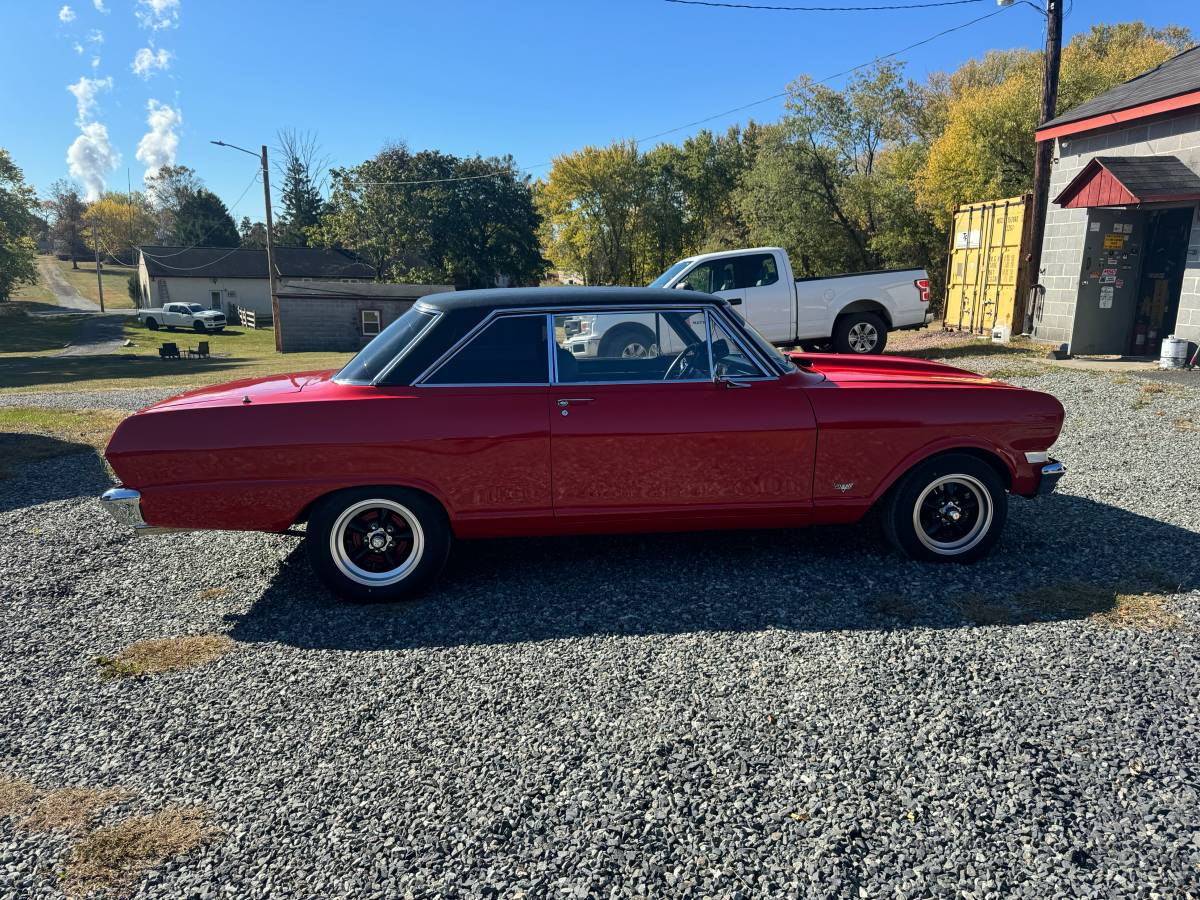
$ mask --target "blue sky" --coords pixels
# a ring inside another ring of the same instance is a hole
[[[650,0],[561,0],[554,2],[323,0],[0,0],[0,140],[40,191],[68,172],[68,149],[82,178],[124,191],[127,168],[137,188],[148,164],[173,160],[191,166],[241,215],[262,218],[261,188],[249,187],[255,161],[207,142],[218,138],[255,149],[285,127],[314,131],[334,165],[353,165],[395,140],[463,155],[509,153],[536,174],[558,153],[623,137],[642,138],[775,93],[803,72],[822,78],[998,9],[993,0],[924,10],[859,13],[793,13],[707,8]],[[950,68],[989,49],[1041,45],[1044,21],[1033,9],[1021,4],[904,55],[910,76]],[[1110,0],[1076,0],[1064,27],[1068,37],[1098,21],[1116,22],[1140,16],[1151,25],[1197,25],[1194,0],[1132,4]],[[777,118],[782,102],[774,101],[706,124],[718,129],[748,118]],[[824,5],[866,3],[872,0],[829,0]],[[696,127],[665,137],[679,141]]]

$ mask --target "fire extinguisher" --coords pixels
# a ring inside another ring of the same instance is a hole
[[[1147,327],[1145,322],[1138,322],[1135,327],[1134,342],[1134,355],[1142,355],[1145,348],[1147,332]]]

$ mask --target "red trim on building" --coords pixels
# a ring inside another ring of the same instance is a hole
[[[1200,105],[1200,91],[1191,92],[1125,109],[1090,117],[1076,121],[1037,130],[1036,135],[1037,142],[1093,130],[1105,127],[1129,122],[1163,113]]]

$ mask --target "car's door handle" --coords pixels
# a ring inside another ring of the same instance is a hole
[[[570,406],[568,405],[593,402],[595,398],[564,398],[557,400],[557,406],[564,408]]]

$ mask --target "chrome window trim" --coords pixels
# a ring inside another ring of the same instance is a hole
[[[431,314],[429,320],[425,325],[412,339],[406,347],[391,360],[369,384],[372,386],[376,386],[389,375],[408,353],[422,341],[427,333],[441,320],[442,310],[419,301],[414,303],[412,308],[422,312]],[[364,382],[345,381],[337,383],[363,384]]]
[[[745,356],[757,365],[761,374],[756,376],[733,376],[730,380],[773,380],[782,377],[777,373],[773,375],[769,374],[774,368],[770,366],[764,366],[759,355],[752,352],[743,342],[736,329],[731,327],[727,321],[717,316],[717,323],[722,326]],[[710,357],[712,341],[710,329],[709,339]],[[715,378],[715,365],[714,368],[714,380]]]
[[[549,380],[542,382],[483,382],[460,384],[425,384],[426,380],[435,375],[439,369],[449,362],[477,336],[498,319],[507,317],[528,316],[535,316],[538,312],[532,311],[501,309],[494,310],[470,330],[466,334],[413,381],[413,386],[436,388],[441,387],[547,387],[553,382]],[[550,332],[547,332],[546,340],[548,349],[553,343],[550,339]],[[552,378],[551,369],[547,368],[547,379]]]

